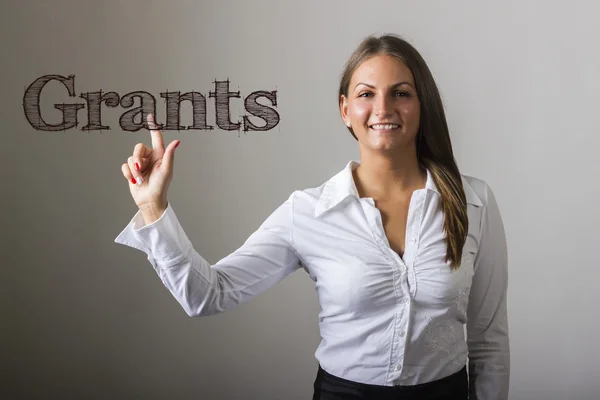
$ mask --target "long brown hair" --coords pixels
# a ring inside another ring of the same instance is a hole
[[[338,102],[343,94],[347,98],[349,85],[354,72],[363,61],[374,56],[384,54],[394,56],[401,60],[412,72],[421,109],[419,128],[415,142],[417,143],[417,158],[420,165],[430,171],[442,197],[442,207],[445,217],[444,228],[447,246],[446,261],[451,260],[451,270],[457,269],[461,265],[462,252],[468,231],[468,219],[466,207],[466,199],[459,170],[454,157],[443,105],[436,83],[426,63],[418,51],[410,44],[399,36],[392,34],[388,34],[378,37],[370,36],[363,40],[348,60],[346,64],[340,80]],[[351,134],[358,140],[352,129],[348,128]]]

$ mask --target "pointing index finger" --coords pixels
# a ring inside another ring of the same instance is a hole
[[[162,134],[158,126],[155,122],[153,114],[149,113],[147,116],[148,127],[150,131],[152,140],[152,145],[153,149],[159,149],[164,150],[164,144]]]

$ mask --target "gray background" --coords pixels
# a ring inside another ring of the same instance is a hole
[[[317,367],[313,354],[319,342],[316,292],[304,270],[292,275],[271,290],[228,313],[206,318],[189,318],[164,287],[142,253],[112,242],[136,211],[120,169],[137,142],[151,143],[148,131],[123,132],[117,122],[124,109],[103,109],[103,120],[112,130],[44,132],[34,130],[26,121],[21,103],[26,86],[45,74],[76,75],[75,92],[145,90],[157,97],[158,121],[164,121],[164,103],[158,94],[164,90],[214,91],[214,80],[231,79],[231,90],[240,90],[242,98],[257,90],[278,90],[279,126],[268,132],[189,131],[165,132],[165,143],[180,138],[169,199],[197,251],[213,263],[238,247],[293,190],[319,185],[358,156],[357,146],[339,118],[336,90],[343,63],[366,34],[396,32],[415,44],[430,65],[444,98],[457,160],[462,173],[485,179],[494,189],[505,221],[510,254],[509,312],[512,352],[512,399],[593,399],[600,390],[597,294],[600,185],[598,178],[600,60],[598,15],[600,7],[593,1],[290,1],[13,1],[3,2],[0,23],[2,36],[1,155],[2,239],[0,397],[10,399],[309,399]],[[46,118],[55,123],[62,117],[52,104],[72,101],[57,83],[43,97],[42,109]],[[242,99],[231,99],[232,121],[244,114]],[[208,123],[215,125],[214,99],[208,99]],[[182,113],[182,123],[192,123],[189,110]],[[86,123],[86,111],[81,110],[79,120]]]

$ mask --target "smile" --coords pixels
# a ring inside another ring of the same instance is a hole
[[[377,130],[392,130],[396,129],[400,127],[400,125],[396,124],[376,124],[368,126],[372,129]]]

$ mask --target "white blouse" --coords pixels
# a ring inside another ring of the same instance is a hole
[[[314,355],[324,370],[336,376],[357,382],[386,386],[419,384],[439,379],[455,373],[468,363],[472,400],[499,400],[508,398],[510,359],[507,314],[507,247],[502,219],[492,191],[485,181],[462,175],[463,185],[466,194],[469,228],[460,268],[454,272],[445,260],[446,248],[440,194],[428,170],[426,188],[414,191],[409,206],[406,234],[406,246],[403,258],[391,249],[384,231],[380,213],[371,198],[359,198],[352,173],[359,163],[351,160],[343,170],[319,187],[296,191],[264,221],[239,249],[212,265],[196,252],[179,223],[171,204],[157,221],[146,225],[139,211],[114,241],[143,251],[166,287],[190,316],[205,316],[227,311],[268,289],[299,268],[303,268],[314,282],[320,305],[319,324],[322,341]]]

